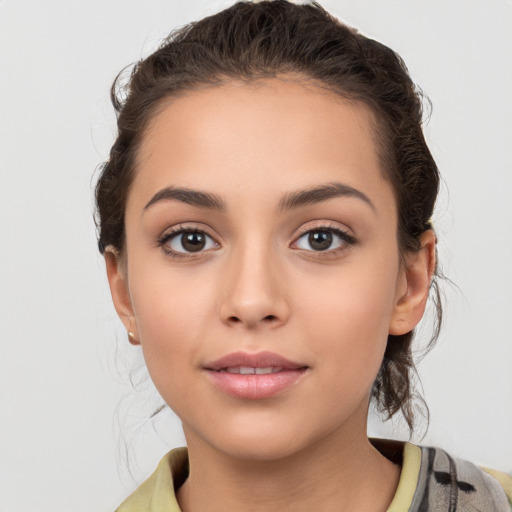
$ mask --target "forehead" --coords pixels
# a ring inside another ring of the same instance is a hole
[[[248,190],[268,194],[271,188],[286,190],[315,185],[319,182],[340,181],[378,195],[378,188],[390,185],[384,180],[374,135],[374,119],[371,110],[361,102],[350,101],[326,89],[309,82],[288,81],[274,78],[251,83],[232,81],[219,86],[197,89],[177,98],[164,100],[146,128],[138,154],[134,187],[147,197],[160,188],[175,184],[196,188],[200,182],[202,189],[217,190],[224,184],[238,187],[239,191]]]

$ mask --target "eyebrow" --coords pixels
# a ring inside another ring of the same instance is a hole
[[[143,210],[146,210],[153,205],[162,201],[176,200],[187,204],[211,210],[226,211],[227,207],[225,203],[219,195],[187,188],[170,186],[163,189],[156,193],[145,206]]]
[[[286,193],[281,199],[276,210],[280,213],[304,206],[317,204],[335,197],[353,197],[362,201],[370,206],[375,212],[375,207],[371,200],[362,192],[350,186],[337,182],[333,182],[310,188]],[[201,208],[210,210],[223,212],[227,211],[227,206],[224,200],[219,196],[215,194],[188,188],[171,186],[163,189],[156,193],[145,206],[143,210],[146,210],[156,203],[163,201],[175,200]]]
[[[369,197],[362,192],[350,186],[337,182],[333,182],[326,184],[311,188],[292,192],[285,194],[279,203],[277,210],[281,212],[288,210],[295,209],[304,206],[316,204],[336,197],[353,197],[363,201],[367,204],[375,211],[375,207]]]

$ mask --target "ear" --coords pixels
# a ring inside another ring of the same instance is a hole
[[[131,344],[136,345],[140,345],[138,332],[128,287],[126,267],[120,256],[118,250],[111,246],[107,246],[104,253],[107,275],[113,302],[117,313],[128,333],[128,339]]]
[[[420,236],[420,248],[418,252],[411,253],[406,256],[404,265],[397,286],[396,300],[389,328],[389,335],[401,335],[411,331],[418,324],[422,317],[426,306],[431,282],[436,266],[436,237],[433,230],[427,230]]]

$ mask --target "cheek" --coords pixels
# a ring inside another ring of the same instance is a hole
[[[148,370],[157,388],[168,390],[171,397],[173,390],[186,376],[191,366],[198,364],[201,344],[209,327],[211,327],[210,319],[213,289],[200,283],[207,284],[204,280],[192,279],[184,273],[170,272],[168,269],[147,265],[131,280],[130,291],[140,338]]]
[[[324,370],[319,374],[324,386],[337,387],[340,396],[350,396],[355,402],[368,392],[379,369],[387,341],[388,328],[395,295],[396,275],[390,275],[389,268],[398,268],[397,258],[392,257],[360,257],[337,267],[308,267],[308,273],[291,266],[281,274],[283,280],[277,283],[277,289],[288,303],[290,310],[289,322],[282,327],[284,343],[291,343],[290,347],[309,357]],[[219,291],[226,295],[226,282],[217,277],[224,274],[216,266],[189,267],[178,272],[169,265],[150,264],[147,259],[138,263],[133,257],[133,270],[130,274],[130,292],[138,329],[148,370],[155,385],[171,408],[180,410],[181,405],[197,398],[192,396],[195,384],[192,378],[210,344],[219,348],[226,331],[219,314]]]
[[[390,321],[394,306],[397,275],[390,272],[388,268],[398,268],[398,259],[393,258],[377,261],[368,259],[360,265],[340,270],[328,278],[317,280],[317,286],[311,288],[311,282],[304,282],[301,290],[297,290],[296,296],[308,297],[297,306],[297,321],[301,323],[302,329],[317,341],[311,344],[311,348],[322,362],[338,373],[342,367],[345,376],[354,376],[368,371],[368,378],[372,380],[371,374],[376,373],[381,364],[386,345]]]

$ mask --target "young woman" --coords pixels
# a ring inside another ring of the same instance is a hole
[[[151,378],[168,406],[181,418],[188,447],[169,452],[153,475],[117,509],[121,512],[272,511],[415,511],[510,510],[507,496],[512,480],[500,473],[482,470],[467,461],[454,460],[442,450],[367,438],[366,424],[370,399],[389,417],[401,411],[411,429],[414,425],[411,384],[413,331],[423,314],[430,291],[436,297],[436,237],[430,222],[438,190],[439,173],[422,134],[421,100],[400,58],[391,50],[333,19],[319,5],[298,5],[280,0],[254,3],[242,2],[171,34],[158,51],[135,66],[126,90],[112,87],[119,133],[97,184],[99,247],[105,258],[114,304],[132,343],[141,345]]]

